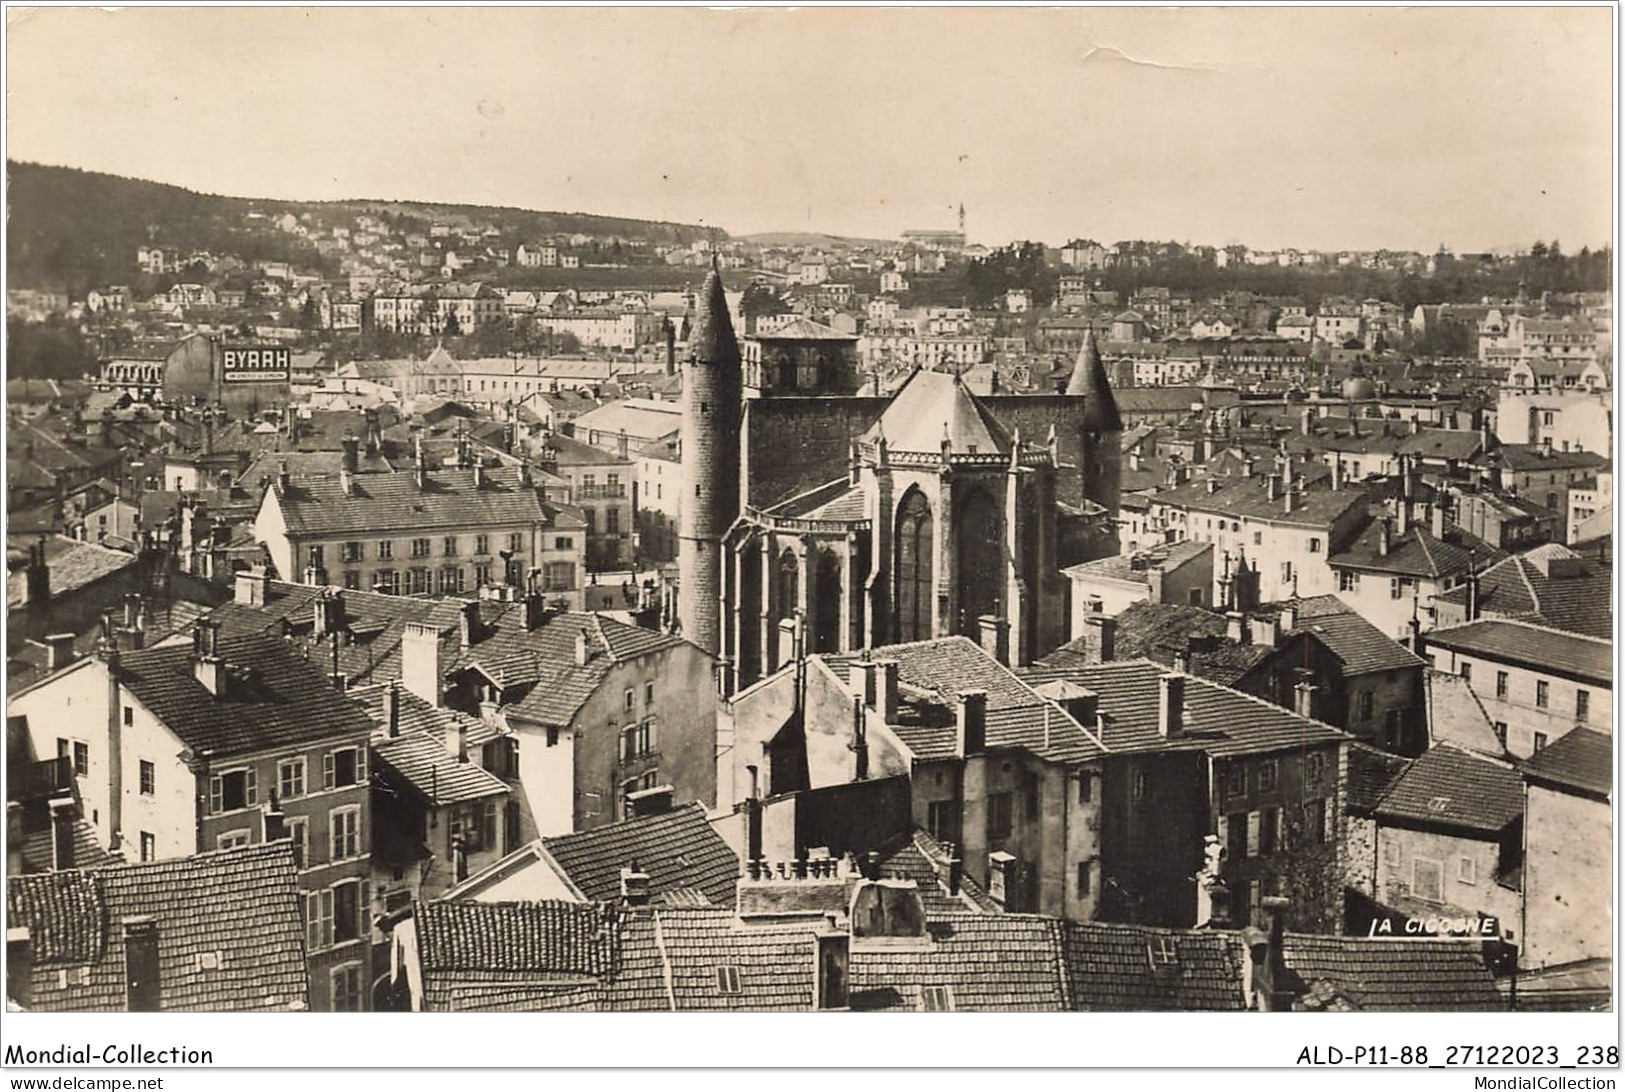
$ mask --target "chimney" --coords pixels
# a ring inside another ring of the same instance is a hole
[[[383,711],[388,737],[392,739],[398,738],[400,729],[400,680],[392,680],[383,693]]]
[[[1390,551],[1392,532],[1390,521],[1386,516],[1379,520],[1378,548],[1379,556],[1387,556]]]
[[[1160,604],[1164,602],[1164,594],[1165,572],[1162,561],[1156,561],[1147,568],[1146,575],[1148,590],[1148,602],[1155,604]]]
[[[1235,611],[1227,612],[1227,639],[1236,644],[1244,644],[1249,643],[1251,635],[1245,614]]]
[[[438,630],[434,625],[418,622],[406,622],[401,641],[401,667],[402,681],[409,692],[432,706],[442,706],[441,691],[443,674],[441,668],[441,650]]]
[[[1284,508],[1284,513],[1289,515],[1293,512],[1298,496],[1297,483],[1289,479],[1283,482]]]
[[[1004,619],[990,615],[979,616],[980,643],[983,651],[1005,666],[1009,666],[1009,625]]]
[[[1334,454],[1332,465],[1332,488],[1335,490],[1340,490],[1344,488],[1344,463],[1340,456]]]
[[[896,723],[898,712],[899,684],[899,661],[892,659],[875,660],[877,666],[876,683],[877,693],[874,707],[888,725]]]
[[[290,836],[286,820],[286,814],[273,792],[264,815],[264,842],[269,843],[280,841]]]
[[[584,628],[577,630],[574,643],[574,662],[576,666],[583,667],[589,662],[591,649],[586,631]]]
[[[1446,498],[1444,493],[1440,492],[1436,496],[1434,503],[1429,507],[1429,529],[1434,538],[1443,541],[1445,533],[1445,516]]]
[[[1464,579],[1467,587],[1466,598],[1466,621],[1470,622],[1475,621],[1479,618],[1480,610],[1480,578],[1477,572],[1470,571]]]
[[[26,1012],[32,1005],[32,982],[33,954],[30,931],[27,927],[12,925],[7,928],[6,962],[6,995],[9,1000],[14,1001]]]
[[[454,715],[449,718],[445,731],[445,748],[447,753],[455,755],[459,763],[467,763],[469,760],[466,719],[459,715]]]
[[[1267,486],[1266,491],[1267,499],[1272,502],[1278,499],[1280,483],[1280,477],[1278,473],[1271,473],[1267,479]]]
[[[239,605],[255,607],[265,607],[270,580],[267,569],[263,566],[255,566],[243,571],[236,573],[234,579],[234,602]]]
[[[1244,477],[1250,480],[1254,475],[1256,465],[1254,457],[1249,454],[1243,460],[1242,464]]]
[[[628,457],[628,437],[624,428],[619,430],[616,441],[616,454],[619,459],[625,461]]]
[[[279,495],[288,493],[290,485],[290,477],[286,460],[281,460],[275,480],[276,484],[276,490]]]
[[[1260,617],[1250,618],[1251,643],[1264,647],[1275,647],[1279,644],[1280,634],[1280,622],[1278,618]]]
[[[74,633],[50,634],[44,637],[47,653],[47,671],[53,673],[71,664],[74,659]]]
[[[864,706],[875,709],[877,698],[877,663],[869,659],[859,659],[851,662],[849,666],[849,685],[853,694],[861,700]]]
[[[466,650],[479,641],[483,635],[479,601],[475,600],[463,604],[459,611],[459,646]]]
[[[344,616],[342,592],[336,589],[322,589],[313,600],[312,606],[313,616],[313,637],[323,637],[340,631],[344,624]]]
[[[956,727],[956,755],[962,758],[982,754],[986,749],[986,735],[987,690],[971,689],[959,692]]]
[[[46,559],[45,540],[43,535],[38,545],[30,547],[28,564],[25,575],[25,603],[30,606],[43,606],[49,603],[51,595],[48,565]]]
[[[1315,719],[1315,695],[1318,688],[1311,682],[1305,680],[1299,682],[1294,689],[1294,710],[1299,716],[1310,719]]]
[[[58,871],[74,869],[77,865],[75,860],[74,829],[76,807],[72,796],[51,799],[49,805],[52,840],[52,868]]]
[[[156,919],[149,916],[123,918],[122,925],[125,949],[125,985],[128,1011],[156,1012],[160,1009],[159,952],[159,939]]]
[[[342,495],[348,498],[352,498],[356,495],[355,490],[354,471],[347,469],[341,469],[340,476],[340,483]]]
[[[227,682],[225,663],[218,651],[218,635],[219,623],[210,617],[199,620],[193,632],[194,672],[196,678],[212,696],[218,699],[224,696]]]
[[[1158,729],[1159,735],[1165,739],[1179,738],[1184,730],[1184,700],[1186,676],[1176,671],[1160,675]]]
[[[1553,453],[1553,442],[1551,436],[1544,436],[1541,442],[1541,453],[1543,457],[1550,458]]]
[[[1261,971],[1262,979],[1261,993],[1265,1011],[1273,1012],[1290,1011],[1295,995],[1288,982],[1289,972],[1284,959],[1284,914],[1291,901],[1279,896],[1265,896],[1260,903],[1270,920],[1269,937]]]
[[[359,466],[359,442],[355,437],[346,435],[342,440],[342,470],[352,475],[358,472]]]
[[[746,863],[753,878],[756,878],[762,856],[762,841],[763,837],[761,803],[758,794],[758,768],[752,764],[745,767],[748,774],[750,783],[749,795],[745,800],[746,823]]]
[[[1116,619],[1099,614],[1091,614],[1085,618],[1085,644],[1086,662],[1093,664],[1111,662],[1115,657],[1115,635]]]
[[[621,869],[619,873],[621,898],[625,905],[632,907],[647,906],[651,897],[650,876],[639,869],[635,861],[628,866]]]
[[[474,461],[472,468],[472,472],[473,490],[480,491],[486,487],[485,469],[482,461]]]

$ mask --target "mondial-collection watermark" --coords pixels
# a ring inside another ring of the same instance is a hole
[[[213,1051],[185,1046],[151,1047],[139,1043],[122,1045],[108,1044],[99,1047],[88,1043],[81,1046],[65,1044],[50,1049],[28,1050],[14,1044],[6,1046],[4,1061],[5,1066],[58,1065],[206,1066],[214,1064]]]

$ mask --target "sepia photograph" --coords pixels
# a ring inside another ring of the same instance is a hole
[[[418,1036],[426,1066],[672,1065],[739,1032],[728,1013],[1098,1014],[1002,1027],[1013,1047],[1042,1026],[1053,1050],[966,1064],[1619,1068],[1615,1008],[1613,344],[1617,7],[778,8],[6,7],[6,1069],[15,1073],[397,1065]],[[333,1013],[490,1013],[491,1052],[404,1014],[358,1040]],[[769,1022],[759,1064],[815,1067],[829,1024]],[[631,1013],[716,1016],[636,1025],[690,1045],[636,1060],[613,1046]],[[859,1018],[862,1065],[956,1065],[896,1055],[880,1017]],[[1189,1059],[1158,1053],[1157,1026],[1224,1039]],[[1366,1025],[1270,1021],[1282,1012],[1389,1014]]]

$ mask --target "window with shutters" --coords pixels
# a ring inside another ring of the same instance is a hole
[[[353,858],[360,855],[360,807],[352,806],[333,810],[329,813],[331,837],[331,860],[336,861]]]
[[[450,557],[458,556],[458,538],[454,535],[443,537],[443,545],[442,552],[443,556]]]
[[[475,542],[474,553],[477,555],[487,555],[490,553],[489,546],[489,536],[486,534],[479,534],[475,536]]]
[[[306,763],[304,757],[282,760],[278,766],[278,790],[279,798],[286,799],[302,796],[305,792]]]
[[[1413,862],[1412,891],[1413,896],[1424,901],[1438,903],[1443,901],[1442,884],[1443,867],[1440,862],[1417,857]]]
[[[334,894],[331,888],[307,893],[306,900],[307,951],[314,952],[331,947],[333,943],[334,927]]]
[[[1279,808],[1272,807],[1263,809],[1261,815],[1259,846],[1259,853],[1266,856],[1275,853],[1279,847],[1280,831],[1280,813]]]
[[[1318,844],[1324,842],[1324,828],[1326,820],[1326,802],[1322,800],[1311,800],[1304,805],[1304,833],[1308,841],[1313,844]]]
[[[328,752],[324,757],[324,788],[330,789],[351,786],[364,782],[366,778],[366,753],[364,749],[352,747]]]
[[[1011,835],[1013,828],[1013,798],[1010,792],[989,794],[987,798],[987,836],[989,843],[1001,844]]]
[[[250,768],[223,772],[211,778],[210,813],[217,814],[257,806],[257,795],[256,772]]]
[[[429,538],[414,538],[411,542],[410,550],[412,558],[416,559],[425,558],[430,555],[430,548],[431,544]]]
[[[393,542],[390,540],[380,540],[377,544],[377,556],[379,560],[393,560]]]
[[[75,741],[72,746],[74,769],[77,776],[88,776],[89,747],[85,742]],[[130,711],[127,707],[125,711],[127,716]]]
[[[1247,840],[1248,818],[1246,813],[1238,812],[1227,816],[1225,820],[1228,855],[1232,860],[1241,860],[1247,856]]]
[[[293,849],[295,865],[299,868],[305,868],[308,856],[308,820],[302,816],[287,819],[286,826]]]
[[[333,887],[333,939],[335,944],[359,939],[362,931],[361,919],[363,908],[361,904],[361,885],[359,881],[339,883]]]

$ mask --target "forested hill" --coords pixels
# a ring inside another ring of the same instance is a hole
[[[581,213],[544,212],[511,208],[360,199],[335,202],[304,202],[202,195],[180,187],[69,168],[7,161],[8,262],[11,286],[65,290],[77,299],[97,284],[128,283],[136,277],[136,249],[147,244],[184,251],[201,250],[253,260],[290,260],[317,270],[337,265],[300,238],[279,232],[264,219],[249,219],[249,213],[310,215],[323,224],[348,226],[356,215],[371,214],[404,231],[426,230],[433,221],[456,226],[495,226],[507,246],[560,234],[612,235],[659,244],[686,244],[701,238],[726,237],[719,229]]]

